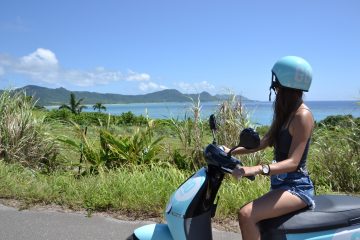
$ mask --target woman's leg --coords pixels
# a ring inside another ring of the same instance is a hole
[[[243,240],[260,240],[260,233],[258,228],[257,223],[262,220],[280,216],[295,211],[299,210],[308,206],[300,198],[286,191],[282,190],[274,190],[269,192],[261,197],[247,204],[240,209],[239,214],[239,221],[240,229],[242,234]]]

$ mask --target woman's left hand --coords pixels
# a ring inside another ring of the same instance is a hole
[[[237,179],[239,179],[244,176],[245,172],[244,167],[239,166],[241,165],[235,165],[237,166],[233,169],[232,176],[236,178]]]

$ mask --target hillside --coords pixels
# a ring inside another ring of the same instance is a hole
[[[33,96],[34,99],[38,100],[38,105],[59,105],[64,103],[68,103],[70,94],[72,92],[75,94],[77,99],[84,98],[84,104],[93,104],[99,102],[106,104],[131,103],[144,103],[167,102],[186,102],[194,100],[197,100],[200,95],[200,102],[218,101],[222,99],[225,95],[219,95],[213,96],[207,92],[202,92],[199,94],[184,94],[174,89],[168,89],[156,92],[140,95],[128,95],[104,93],[89,92],[87,91],[70,91],[64,88],[58,88],[54,89],[32,85],[29,85],[18,89],[15,91],[25,91],[28,96]],[[240,97],[244,100],[248,100],[246,98]]]

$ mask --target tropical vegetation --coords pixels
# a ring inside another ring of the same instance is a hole
[[[208,124],[201,116],[201,105],[199,100],[193,102],[193,106],[184,120],[175,119],[163,120],[150,119],[145,116],[136,116],[130,112],[115,116],[100,112],[80,112],[81,101],[72,96],[69,107],[75,110],[70,112],[66,107],[49,111],[36,109],[32,101],[24,101],[26,95],[19,93],[15,94],[5,91],[0,98],[0,198],[14,198],[30,204],[41,203],[48,204],[53,203],[76,209],[85,209],[90,213],[94,211],[115,211],[134,214],[138,218],[145,212],[154,216],[162,216],[162,211],[172,191],[197,169],[205,164],[202,152],[203,148],[213,140]],[[331,116],[317,123],[313,136],[311,151],[309,155],[309,171],[316,185],[317,193],[339,193],[360,194],[360,136],[360,119],[350,116]],[[266,192],[270,186],[267,177],[260,176],[252,182],[245,179],[239,182],[227,176],[219,192],[221,196],[216,219],[235,218],[236,209],[244,203]],[[218,121],[217,139],[219,144],[230,146],[237,144],[239,131],[247,127],[253,127],[262,135],[268,130],[267,126],[258,127],[250,122],[245,108],[235,97],[224,100],[215,114]],[[244,163],[250,165],[272,160],[272,150],[268,150],[242,157]]]

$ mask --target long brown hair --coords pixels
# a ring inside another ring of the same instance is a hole
[[[281,129],[288,120],[290,116],[294,113],[303,102],[302,97],[304,93],[300,90],[287,88],[279,87],[277,92],[275,102],[274,100],[273,107],[274,111],[272,124],[268,133],[269,143],[270,146],[275,146],[278,134]]]

